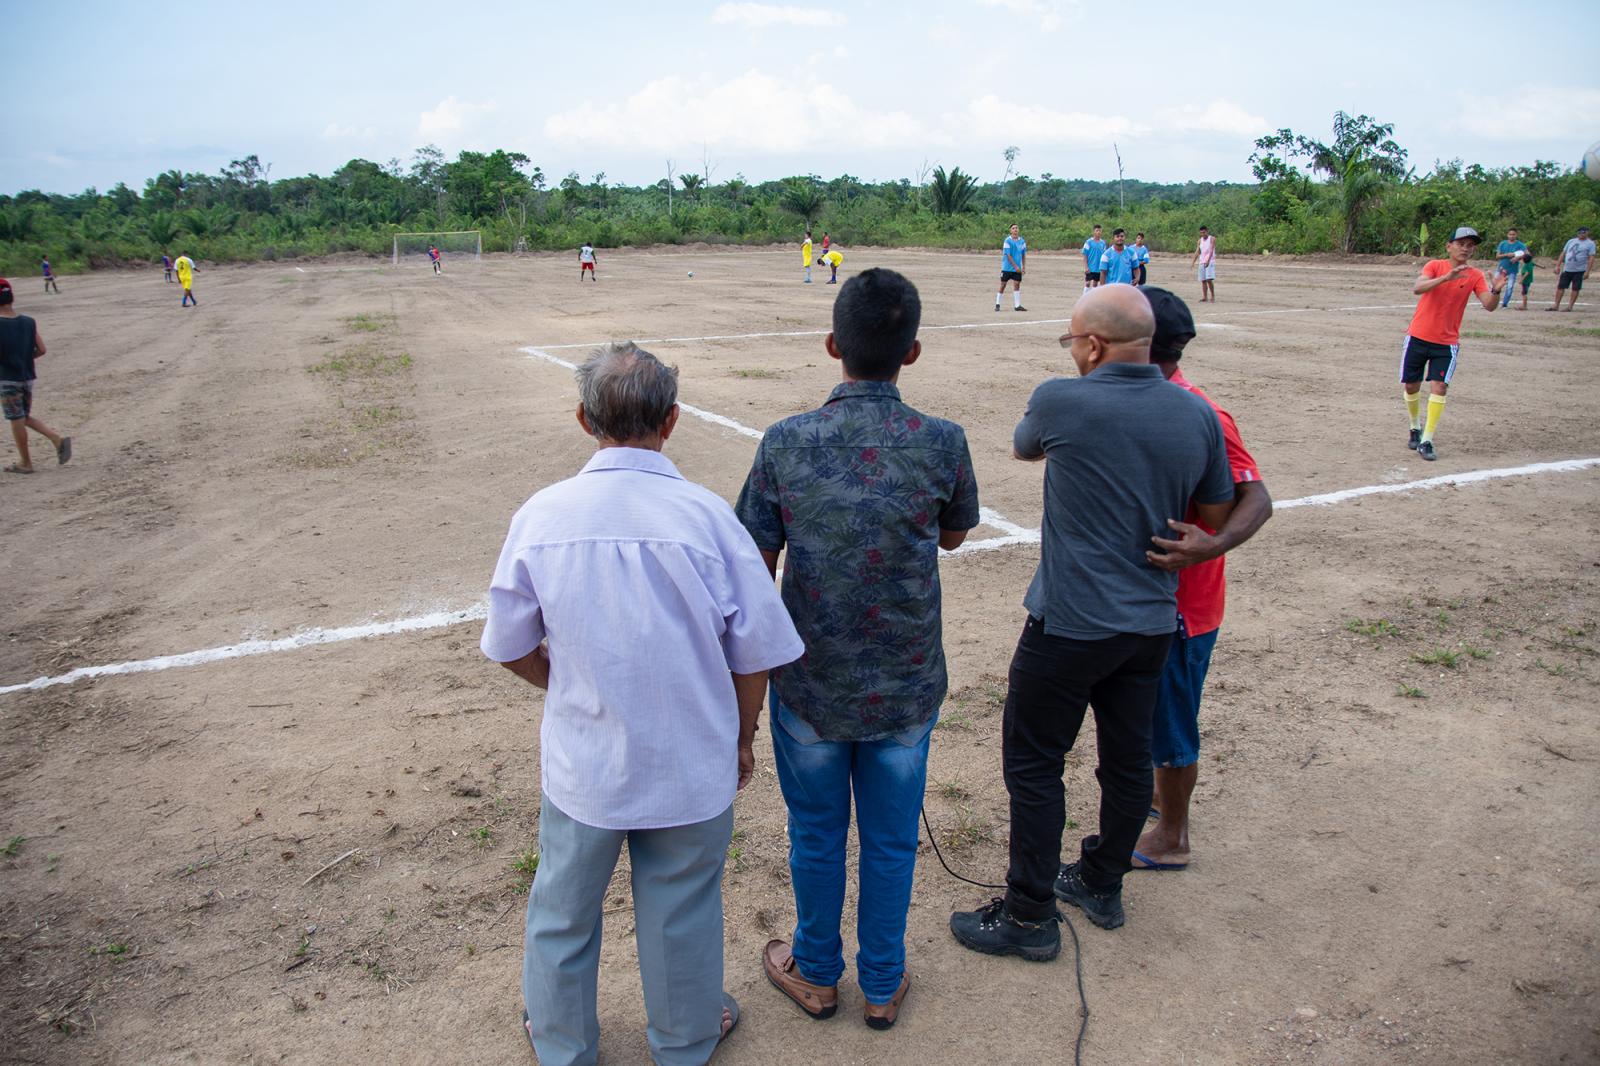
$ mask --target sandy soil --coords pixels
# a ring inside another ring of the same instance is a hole
[[[1090,1063],[1583,1063],[1600,1057],[1600,860],[1588,845],[1596,816],[1600,468],[1283,510],[1233,561],[1231,611],[1212,667],[1191,870],[1129,876],[1127,927],[1109,934],[1081,923]],[[346,261],[200,270],[194,310],[154,271],[63,278],[61,296],[20,295],[48,342],[36,412],[76,437],[74,462],[59,468],[41,441],[34,477],[1,476],[10,594],[0,645],[0,686],[88,666],[473,604],[481,597],[510,514],[531,491],[574,472],[587,457],[569,373],[518,350],[621,338],[728,337],[649,345],[682,368],[683,400],[757,427],[820,402],[838,376],[815,336],[734,337],[826,329],[834,288],[802,284],[791,251],[601,252],[601,282],[580,287],[572,256],[407,265]],[[13,1063],[522,1062],[530,1058],[516,1023],[525,883],[512,863],[535,847],[538,695],[480,657],[474,623],[450,628],[0,695],[0,1059]],[[1462,363],[1431,465],[1407,451],[1395,371],[1416,265],[1227,258],[1185,368],[1237,417],[1276,498],[1600,453],[1599,404],[1584,386],[1600,348],[1593,302],[1570,314],[1469,311]],[[814,1026],[765,984],[757,953],[792,923],[781,800],[768,751],[741,801],[726,887],[728,981],[745,1018],[717,1062],[1069,1062],[1077,1021],[1072,951],[1048,966],[969,955],[948,936],[946,917],[990,894],[952,880],[926,851],[910,918],[912,995],[893,1033],[867,1031],[850,973],[836,1020]],[[1072,255],[1033,257],[1023,314],[991,311],[997,256],[846,249],[845,274],[872,264],[904,269],[924,293],[926,355],[901,381],[908,402],[967,425],[985,504],[1030,529],[1040,518],[1040,470],[1008,459],[1010,432],[1033,385],[1067,365],[1055,341],[1078,290]],[[1023,545],[944,561],[952,693],[933,747],[927,814],[953,865],[981,882],[1003,878],[1007,822],[997,737],[1004,675],[1037,549]],[[607,1063],[646,1060],[623,865],[607,930],[600,1005]],[[752,440],[687,418],[668,451],[686,475],[732,498],[747,471]],[[1097,799],[1090,758],[1069,770],[1070,816],[1089,827]],[[1150,279],[1195,297],[1185,262],[1158,255]]]

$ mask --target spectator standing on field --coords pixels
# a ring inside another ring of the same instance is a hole
[[[1205,527],[1192,506],[1182,522],[1167,522],[1178,538],[1153,537],[1156,549],[1146,553],[1152,565],[1177,574],[1178,628],[1162,674],[1153,718],[1152,749],[1157,823],[1142,835],[1132,855],[1133,870],[1179,870],[1190,862],[1189,811],[1197,779],[1200,742],[1198,719],[1204,685],[1225,609],[1226,579],[1224,554],[1253,536],[1272,514],[1271,498],[1230,414],[1185,378],[1178,363],[1197,332],[1190,311],[1178,296],[1162,288],[1145,288],[1156,322],[1150,358],[1169,382],[1207,401],[1219,418],[1234,486],[1235,505],[1221,529]]]
[[[162,258],[162,262],[164,273],[164,280],[169,283],[173,282],[173,261],[169,254],[163,253]]]
[[[1506,275],[1509,280],[1504,289],[1502,308],[1509,306],[1515,289],[1514,282],[1518,275],[1523,256],[1527,251],[1527,245],[1519,239],[1517,229],[1513,227],[1507,230],[1506,238],[1497,245],[1498,270]]]
[[[630,852],[633,915],[653,1062],[702,1066],[738,1021],[738,1006],[723,988],[722,876],[732,829],[734,795],[754,773],[753,741],[769,668],[795,660],[804,650],[759,553],[726,501],[685,479],[660,452],[678,422],[677,373],[631,343],[601,348],[578,369],[578,422],[598,448],[579,474],[535,493],[515,514],[492,580],[481,651],[533,685],[546,690],[540,734],[540,864],[528,896],[523,975],[523,1029],[543,1066],[587,1066],[596,1062],[599,1034],[596,994],[605,895],[623,842]]]
[[[1198,268],[1198,278],[1202,287],[1201,302],[1215,302],[1214,280],[1215,276],[1215,239],[1206,226],[1201,226],[1195,254],[1191,261],[1191,268]]]
[[[1589,227],[1580,227],[1575,237],[1566,242],[1560,257],[1560,274],[1554,304],[1546,310],[1554,311],[1560,309],[1561,293],[1570,289],[1566,312],[1572,311],[1583,285],[1587,278],[1597,251],[1596,244],[1589,236]]]
[[[45,289],[46,293],[54,292],[59,294],[59,287],[47,256],[42,258],[41,265]]]
[[[1151,716],[1176,625],[1177,577],[1150,563],[1150,541],[1194,503],[1199,520],[1221,529],[1234,505],[1234,488],[1218,416],[1204,400],[1168,384],[1149,358],[1155,324],[1149,301],[1134,287],[1115,285],[1088,293],[1073,308],[1072,332],[1059,339],[1069,349],[1081,377],[1048,379],[1035,390],[1013,437],[1016,458],[1046,463],[1040,564],[1024,600],[1027,615],[1011,665],[1002,728],[1004,777],[1010,800],[1010,861],[1006,894],[979,910],[953,914],[949,925],[957,941],[972,950],[1045,962],[1060,953],[1057,899],[1079,907],[1095,925],[1111,930],[1125,923],[1120,889],[1151,804]],[[1083,838],[1079,860],[1060,863],[1065,820],[1064,763],[1090,706],[1095,716],[1101,796],[1098,832]]]
[[[808,650],[803,658],[773,671],[770,718],[779,780],[788,813],[791,876],[797,916],[791,943],[772,939],[762,955],[769,981],[812,1018],[829,1018],[837,1009],[837,983],[844,969],[840,924],[847,887],[846,849],[853,795],[860,846],[856,968],[868,1027],[890,1029],[910,988],[905,942],[931,733],[947,688],[937,551],[958,547],[979,520],[978,493],[964,431],[957,424],[921,413],[900,400],[899,373],[919,359],[920,300],[914,285],[893,270],[870,269],[848,280],[836,298],[826,351],[841,363],[843,379],[821,408],[785,419],[766,431],[735,509],[773,571],[786,550],[782,595]]]
[[[0,407],[9,426],[20,459],[4,468],[7,473],[30,474],[34,472],[26,431],[31,429],[47,438],[56,449],[59,465],[69,462],[72,452],[72,438],[63,435],[32,415],[33,385],[36,378],[34,361],[47,353],[33,317],[18,314],[14,306],[14,292],[9,282],[0,277]]]

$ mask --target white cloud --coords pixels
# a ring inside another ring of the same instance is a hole
[[[1192,104],[1177,108],[1168,108],[1157,112],[1157,119],[1175,132],[1191,131],[1228,134],[1234,136],[1255,138],[1272,131],[1266,119],[1249,113],[1239,106],[1225,100],[1214,100],[1203,106]]]
[[[328,141],[369,140],[376,136],[376,128],[371,126],[359,127],[330,122],[321,133],[321,138]]]
[[[426,140],[432,140],[447,134],[458,132],[476,115],[494,110],[494,101],[475,103],[462,101],[451,95],[431,109],[420,114],[418,122],[418,134]]]
[[[980,0],[982,6],[989,8],[1002,8],[1015,15],[1036,19],[1041,30],[1051,32],[1058,30],[1076,13],[1079,5],[1075,0]]]
[[[1032,145],[1059,146],[1092,146],[1109,144],[1113,139],[1138,136],[1149,131],[1149,127],[1124,116],[1059,111],[1048,108],[1021,104],[990,94],[971,102],[964,113],[946,115],[946,127],[1005,129],[1005,140],[1025,147]]]
[[[712,13],[711,22],[718,24],[732,24],[754,29],[760,29],[775,25],[784,25],[808,28],[831,28],[843,26],[847,21],[845,16],[836,12],[791,6],[780,6],[751,3],[723,3]]]
[[[1461,112],[1451,125],[1456,129],[1492,140],[1511,141],[1531,141],[1547,139],[1570,139],[1573,145],[1572,160],[1578,159],[1600,128],[1600,88],[1530,86],[1517,89],[1510,97],[1461,96]]]
[[[722,151],[743,149],[782,154],[926,146],[939,138],[926,125],[902,111],[882,112],[861,107],[831,84],[798,89],[793,82],[752,70],[719,85],[672,76],[652,81],[620,103],[596,105],[588,102],[545,119],[544,132],[553,142],[670,152],[709,143]],[[818,161],[819,170],[843,164],[828,162],[826,155]]]

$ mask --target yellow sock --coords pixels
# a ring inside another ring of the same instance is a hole
[[[1444,409],[1446,401],[1446,397],[1442,395],[1429,395],[1426,424],[1422,434],[1422,441],[1431,442]]]
[[[1405,393],[1404,397],[1411,423],[1411,429],[1418,430],[1422,429],[1422,421],[1420,415],[1420,403],[1421,397],[1420,393]]]

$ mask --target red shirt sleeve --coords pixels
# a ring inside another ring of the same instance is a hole
[[[1473,270],[1476,276],[1472,292],[1476,295],[1480,295],[1490,288],[1488,281],[1482,271],[1478,270]]]
[[[1258,482],[1262,480],[1255,462],[1244,443],[1232,416],[1225,411],[1217,409],[1224,436],[1227,458],[1235,483]]]

